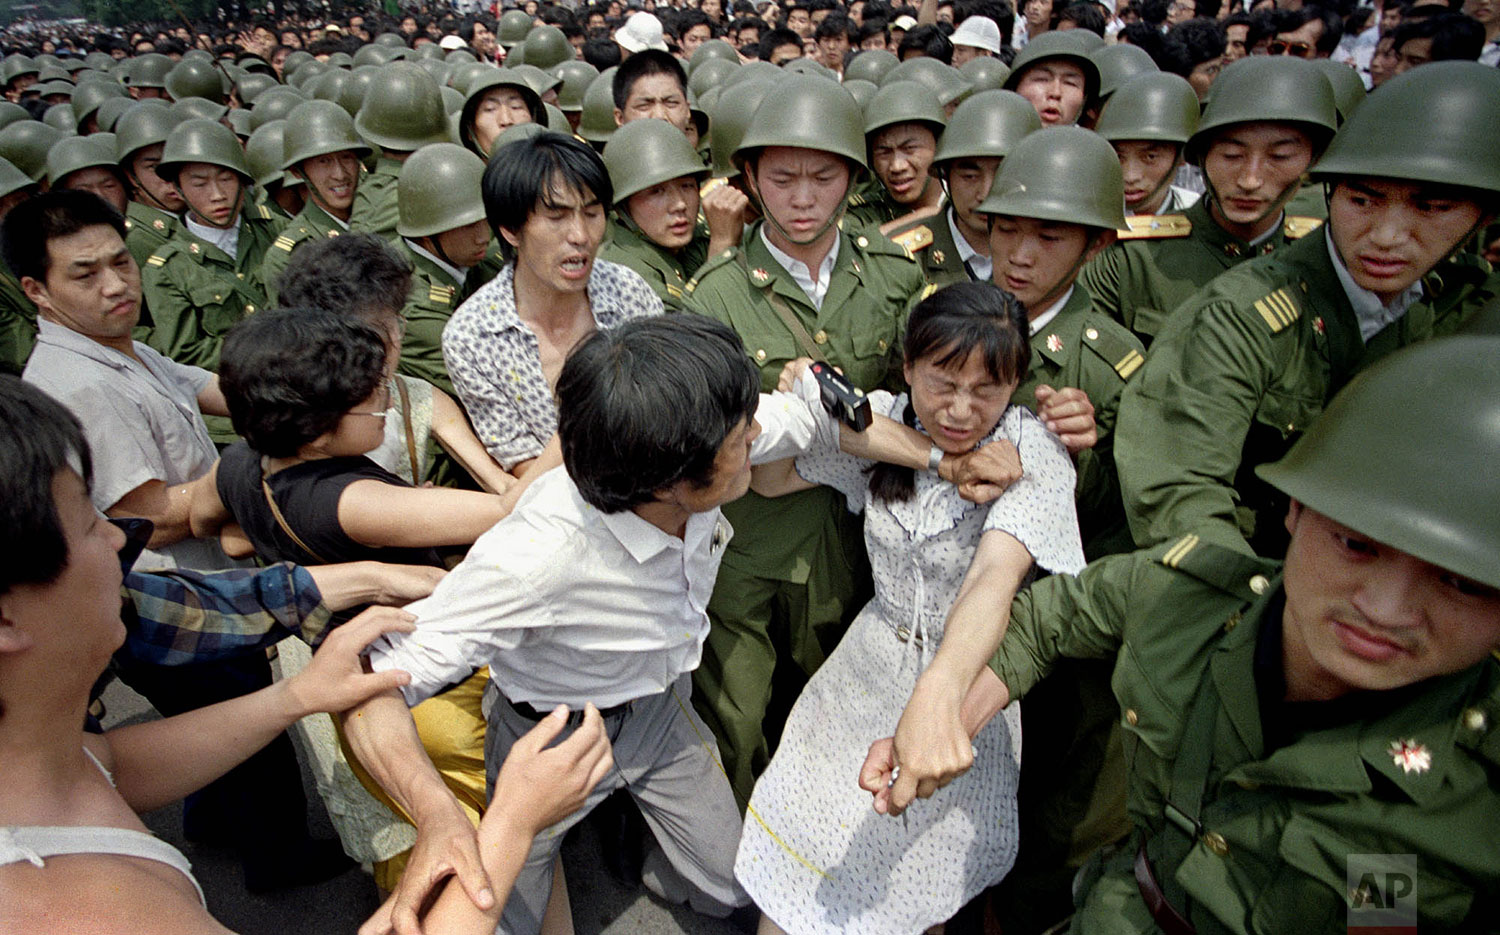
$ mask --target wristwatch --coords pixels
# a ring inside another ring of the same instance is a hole
[[[933,444],[930,451],[928,461],[928,471],[935,474],[939,474],[939,468],[945,453],[939,446]]]

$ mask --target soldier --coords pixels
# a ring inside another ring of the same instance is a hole
[[[356,129],[363,139],[380,148],[381,154],[373,170],[361,180],[350,219],[351,229],[395,239],[399,216],[396,187],[401,164],[416,150],[431,143],[451,142],[441,90],[433,77],[414,63],[397,61],[382,67],[373,80],[355,120]]]
[[[534,88],[512,68],[486,68],[484,72],[470,84],[458,122],[460,141],[483,160],[487,160],[493,151],[496,138],[508,127],[526,123],[546,124],[546,117],[541,100]]]
[[[0,261],[0,372],[18,375],[22,372],[36,342],[38,330],[36,305],[24,294],[17,277]],[[40,192],[38,184],[5,159],[0,159],[0,221],[16,205]]]
[[[442,353],[442,331],[459,304],[467,272],[485,258],[491,235],[483,203],[479,196],[485,165],[478,157],[453,143],[438,143],[420,149],[402,167],[398,180],[400,251],[413,267],[412,285],[402,315],[406,325],[399,370],[427,381],[451,396],[455,393]]]
[[[864,131],[870,168],[880,184],[864,204],[849,209],[850,216],[866,225],[877,226],[910,213],[935,211],[943,204],[943,188],[930,171],[947,122],[937,94],[916,81],[897,80],[882,86],[864,109]]]
[[[166,140],[172,128],[181,121],[165,107],[158,105],[134,106],[118,119],[116,134],[116,152],[118,165],[127,177],[132,198],[126,209],[128,233],[125,242],[139,265],[144,266],[146,260],[169,239],[180,226],[179,216],[187,206],[171,184],[156,174],[155,167],[161,158]]]
[[[1360,369],[1396,348],[1455,330],[1467,315],[1500,290],[1486,262],[1457,253],[1495,213],[1500,194],[1500,157],[1481,141],[1500,120],[1500,72],[1472,63],[1435,63],[1396,78],[1357,109],[1314,170],[1314,179],[1329,184],[1330,219],[1321,232],[1222,275],[1181,306],[1153,346],[1151,357],[1122,400],[1117,457],[1125,503],[1135,541],[1144,547],[1191,532],[1233,548],[1274,556],[1285,541],[1278,528],[1285,504],[1277,492],[1253,480],[1250,469],[1280,457],[1321,412],[1334,393]]]
[[[1018,597],[1002,622],[964,653],[951,628],[907,707],[894,740],[874,744],[860,783],[878,794],[876,809],[893,813],[967,769],[970,731],[1064,656],[1102,658],[1112,664],[1130,767],[1129,808],[1134,831],[1126,846],[1093,862],[1081,876],[1073,932],[1347,932],[1365,925],[1441,931],[1491,931],[1500,879],[1492,848],[1500,806],[1495,783],[1500,693],[1500,518],[1492,488],[1500,382],[1493,364],[1500,339],[1462,336],[1395,354],[1355,380],[1284,459],[1256,471],[1292,501],[1283,522],[1291,537],[1283,563],[1249,556],[1194,534],[1039,582]],[[1374,860],[1406,855],[1408,877],[1393,881]],[[894,761],[902,765],[898,781],[885,793]],[[961,719],[957,702],[975,685]]]
[[[737,330],[760,373],[763,390],[773,390],[785,363],[804,355],[829,360],[864,390],[892,384],[900,362],[899,339],[909,304],[925,291],[920,270],[907,252],[874,233],[839,230],[847,194],[866,168],[861,118],[856,102],[834,82],[811,76],[789,77],[757,110],[734,155],[746,186],[765,218],[750,227],[739,246],[714,255],[687,287],[689,309],[725,321]],[[712,624],[694,680],[698,710],[717,735],[726,768],[741,804],[747,801],[756,775],[767,764],[776,723],[764,724],[769,704],[788,705],[836,642],[870,591],[859,523],[830,489],[820,488],[772,500],[751,493],[726,508],[735,530],[708,610]],[[772,689],[778,654],[787,654],[803,676]]]
[[[1252,56],[1233,63],[1217,80],[1212,100],[1186,146],[1187,161],[1203,170],[1207,194],[1181,214],[1163,215],[1134,222],[1120,234],[1123,240],[1088,265],[1081,278],[1095,296],[1095,307],[1125,324],[1147,345],[1161,332],[1171,312],[1221,273],[1257,256],[1264,256],[1317,228],[1317,219],[1286,214],[1285,206],[1338,127],[1331,87],[1310,63],[1289,57]],[[1124,119],[1112,115],[1113,101],[1100,120],[1105,129]]]
[[[1200,114],[1198,98],[1190,85],[1178,75],[1162,72],[1150,72],[1127,81],[1110,100],[1093,129],[1113,145],[1120,160],[1125,186],[1127,216],[1179,213],[1198,200],[1199,194],[1171,184],[1182,163],[1186,144],[1196,130]]]
[[[310,240],[334,237],[349,230],[349,222],[362,172],[360,160],[372,152],[356,133],[353,120],[344,109],[332,101],[316,100],[303,103],[291,112],[284,131],[282,168],[285,173],[302,181],[306,195],[303,208],[282,230],[266,251],[257,274],[270,304],[276,304],[278,278],[297,247]]]
[[[108,203],[117,211],[124,215],[128,202],[128,183],[116,162],[115,148],[111,141],[90,136],[68,137],[54,146],[48,154],[47,178],[49,190],[79,190],[90,191]]]
[[[931,171],[946,184],[948,207],[894,222],[881,228],[891,240],[911,251],[922,265],[927,282],[940,286],[966,281],[990,281],[992,277],[988,217],[976,210],[988,195],[1003,158],[1022,137],[1042,126],[1033,106],[1014,92],[991,90],[977,93],[960,104],[938,147]]]
[[[1015,56],[1010,74],[1005,80],[1004,89],[1015,91],[1032,103],[1045,127],[1063,126],[1077,123],[1088,105],[1097,96],[1100,81],[1098,68],[1082,47],[1065,32],[1053,31],[1037,37]]]
[[[245,158],[255,183],[254,204],[268,209],[283,226],[302,210],[305,200],[301,180],[284,172],[281,167],[284,159],[284,134],[286,122],[283,118],[266,122],[254,130],[245,145]]]
[[[682,310],[686,283],[708,257],[738,245],[743,231],[743,211],[749,199],[731,186],[719,186],[700,199],[699,184],[709,173],[684,135],[663,120],[632,121],[616,131],[602,154],[611,179],[615,201],[605,244],[600,249],[599,258],[622,264],[636,271],[650,284],[668,310]],[[708,220],[706,227],[697,223],[700,203]]]

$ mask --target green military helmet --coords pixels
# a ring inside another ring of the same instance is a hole
[[[100,133],[88,136],[76,136],[60,140],[49,151],[46,163],[46,177],[49,187],[56,188],[65,177],[75,172],[90,168],[106,168],[118,178],[128,193],[129,185],[117,164],[114,141],[99,140]]]
[[[726,84],[734,84],[753,81],[779,81],[784,77],[785,73],[781,68],[765,61],[759,60],[754,60],[743,65],[726,80]]]
[[[1005,158],[1022,138],[1042,128],[1040,119],[1031,103],[1014,92],[999,90],[979,91],[959,104],[940,140],[933,165],[941,171],[951,161],[967,158]]]
[[[284,80],[290,80],[300,67],[310,62],[317,61],[311,53],[301,49],[290,52],[283,60],[282,67]]]
[[[1204,153],[1219,131],[1232,125],[1255,122],[1276,122],[1296,125],[1312,139],[1315,154],[1321,153],[1337,128],[1336,106],[1331,85],[1318,69],[1306,60],[1287,56],[1264,56],[1256,55],[1235,61],[1222,71],[1214,83],[1210,99],[1187,146],[1187,159],[1200,165]]]
[[[567,135],[571,135],[572,130],[570,122],[566,114],[553,104],[544,104],[544,121],[546,128]]]
[[[518,140],[527,139],[552,132],[547,127],[537,123],[526,123],[513,125],[504,129],[496,138],[492,148],[497,152],[507,145]]]
[[[477,57],[469,48],[459,48],[448,51],[444,56],[444,61],[455,65],[459,65],[479,62]]]
[[[444,85],[439,87],[445,110],[452,123],[452,118],[462,110],[465,99],[463,94],[451,87]]]
[[[1367,93],[1363,81],[1354,67],[1331,59],[1318,58],[1311,60],[1312,64],[1320,70],[1329,81],[1334,93],[1336,108],[1340,124],[1348,120],[1354,111],[1365,98]]]
[[[1113,231],[1125,227],[1123,181],[1119,160],[1112,146],[1093,132],[1076,127],[1057,127],[1027,135],[1013,146],[997,173],[989,194],[976,210],[980,213],[1076,224]]]
[[[244,55],[235,64],[246,74],[259,74],[273,78],[277,77],[274,67],[262,58],[255,55]]]
[[[348,151],[354,151],[360,159],[372,152],[356,132],[353,119],[344,108],[332,101],[315,100],[301,103],[289,113],[284,138],[284,156],[282,168],[289,171],[304,160],[318,156]]]
[[[349,53],[340,51],[331,54],[326,60],[324,64],[330,68],[351,68],[355,66],[353,58]]]
[[[419,61],[424,61],[431,60],[442,61],[445,54],[443,49],[436,42],[427,42],[413,50],[412,59]]]
[[[60,81],[71,85],[73,81],[73,75],[65,69],[58,65],[46,64],[38,68],[37,83]]]
[[[214,63],[185,57],[169,71],[165,80],[166,89],[173,99],[179,101],[191,97],[203,98],[223,105],[227,100],[224,84],[224,76]]]
[[[267,90],[260,95],[252,109],[252,132],[271,120],[285,119],[291,111],[307,100],[300,92],[290,87],[280,87]]]
[[[240,102],[247,107],[252,105],[259,95],[272,88],[281,86],[275,77],[257,73],[248,73],[235,81],[236,95]]]
[[[117,162],[126,166],[137,151],[149,146],[165,143],[172,129],[184,119],[169,108],[138,102],[121,116],[116,125]]]
[[[1107,46],[1107,40],[1098,34],[1086,29],[1063,30],[1064,35],[1075,42],[1086,54],[1093,54]]]
[[[79,66],[107,72],[118,64],[108,53],[100,51],[94,51],[87,54]],[[69,63],[70,69],[73,63]],[[140,58],[145,56],[135,56]]]
[[[946,123],[942,107],[931,89],[914,81],[895,81],[880,87],[874,97],[864,109],[864,131],[867,141],[878,132],[893,126],[912,123],[924,126],[932,132],[935,141],[942,136]]]
[[[515,67],[526,63],[526,50],[524,42],[514,46],[507,51],[502,62],[502,67]]]
[[[1001,90],[1010,74],[1010,68],[999,58],[992,56],[978,56],[959,67],[959,71],[972,85],[973,93],[988,90]]]
[[[523,63],[507,69],[522,76],[539,96],[558,87],[561,83],[560,79],[548,72],[529,63]]]
[[[585,92],[590,83],[599,75],[598,69],[583,60],[576,59],[553,66],[549,72],[561,82],[558,88],[558,107],[566,113],[576,113],[581,112]]]
[[[711,121],[708,109],[700,103],[696,95],[689,89],[687,96],[687,101],[691,122],[699,137],[698,143],[700,148],[706,148]]]
[[[364,84],[351,72],[338,69],[325,73],[312,81],[309,89],[314,100],[333,101],[348,113],[351,118],[357,113],[364,97]]]
[[[807,74],[784,78],[777,94],[765,98],[755,112],[732,159],[741,168],[755,151],[772,146],[796,147],[830,153],[844,158],[851,163],[852,173],[857,179],[867,168],[862,116],[858,104],[851,95],[836,83]]]
[[[247,183],[252,181],[243,148],[232,130],[217,121],[195,118],[183,121],[170,131],[156,172],[164,180],[175,183],[183,165],[194,163],[203,163],[235,171]]]
[[[224,119],[243,144],[252,132],[250,111],[242,108],[237,108],[229,111]]]
[[[695,106],[701,107],[706,114],[711,114],[715,103],[722,89],[721,87],[714,87],[706,90],[702,95],[697,97],[697,101]]]
[[[768,80],[726,85],[711,111],[710,134],[711,169],[716,179],[737,176],[739,171],[733,160],[733,155],[749,126],[750,122],[761,103],[776,85]]]
[[[393,32],[385,32],[376,36],[373,41],[375,45],[393,49],[402,49],[407,48],[407,43],[405,38],[401,34]]]
[[[7,86],[20,77],[27,75],[35,75],[39,73],[39,68],[31,58],[21,54],[6,56],[0,64],[0,77]]]
[[[13,123],[0,130],[0,157],[8,160],[37,183],[44,177],[47,156],[52,146],[69,134],[49,124],[32,120]]]
[[[528,79],[527,75],[516,70],[488,67],[471,83],[457,122],[459,139],[463,144],[477,146],[472,137],[474,120],[486,95],[495,90],[505,88],[515,90],[524,101],[533,122],[546,124],[546,115],[539,93]]]
[[[79,85],[73,92],[71,104],[77,125],[83,125],[98,109],[105,100],[118,97],[129,97],[128,92],[120,85],[111,81],[91,81]]]
[[[214,57],[209,51],[199,48],[193,48],[182,54],[181,60],[194,60],[211,63],[215,61]]]
[[[38,68],[51,67],[61,68],[62,63],[61,59],[56,54],[43,52],[35,56],[32,60]]]
[[[1282,460],[1255,468],[1261,479],[1318,513],[1380,543],[1487,586],[1500,588],[1500,498],[1494,497],[1493,470],[1500,457],[1500,370],[1493,365],[1500,352],[1500,337],[1466,335],[1423,342],[1390,355],[1353,378]]]
[[[721,86],[741,65],[737,62],[730,62],[717,58],[705,59],[691,74],[688,81],[688,89],[694,93],[700,95],[713,88]]]
[[[376,76],[355,119],[357,129],[366,140],[387,150],[410,152],[430,143],[450,141],[447,118],[439,88],[433,77],[415,63],[395,61]]]
[[[137,101],[127,96],[122,98],[111,98],[104,101],[95,113],[95,119],[100,131],[113,132],[119,119],[127,110],[136,105]]]
[[[286,175],[281,168],[284,157],[284,135],[287,124],[285,120],[274,120],[263,124],[252,132],[245,146],[245,158],[255,184],[264,191],[277,184],[295,184],[301,181],[293,176]]]
[[[471,84],[501,69],[492,64],[476,62],[463,62],[451,66],[447,80],[448,84],[466,95]]]
[[[838,75],[811,57],[804,56],[785,63],[782,67],[784,71],[823,78],[837,82],[840,79]]]
[[[544,69],[550,68],[560,63],[577,58],[575,50],[562,30],[555,25],[543,25],[532,28],[523,41],[524,63]]]
[[[456,66],[439,58],[429,57],[420,57],[415,60],[418,66],[425,70],[442,86],[447,86]]]
[[[533,17],[520,9],[512,9],[501,15],[496,27],[496,37],[499,44],[507,50],[520,43],[524,42],[533,26]]]
[[[297,70],[295,74],[287,78],[286,85],[291,88],[299,90],[309,87],[318,77],[331,71],[342,70],[321,61],[314,60],[307,63]]]
[[[612,89],[612,79],[618,65],[605,70],[589,85],[584,94],[581,110],[581,117],[577,132],[586,141],[598,144],[605,143],[617,129],[614,117],[614,101]]]
[[[704,177],[709,172],[682,131],[666,121],[658,119],[643,119],[632,121],[620,127],[604,148],[603,160],[609,173],[616,207],[633,195],[665,182],[685,176]]]
[[[1446,61],[1430,63],[1393,77],[1359,107],[1339,131],[1312,172],[1313,179],[1330,180],[1351,176],[1366,176],[1475,189],[1490,193],[1500,192],[1500,152],[1495,148],[1494,133],[1500,122],[1500,70],[1474,62]]]
[[[5,158],[0,158],[0,199],[30,187],[37,187],[39,183]]]
[[[1185,144],[1197,130],[1200,110],[1197,94],[1187,80],[1176,74],[1158,71],[1141,74],[1122,85],[1105,106],[1095,126],[1095,132],[1110,142],[1136,140]]]
[[[1098,95],[1100,100],[1106,100],[1128,81],[1140,75],[1159,71],[1157,64],[1145,50],[1138,46],[1122,42],[1097,50],[1092,57],[1100,76]]]
[[[850,58],[844,69],[844,80],[858,79],[870,81],[878,85],[886,73],[897,66],[899,61],[894,54],[883,49],[860,51]]]
[[[722,39],[711,39],[702,43],[693,53],[688,62],[686,69],[690,77],[702,66],[709,61],[723,61],[735,65],[742,64],[738,52],[730,43]]]
[[[30,112],[20,105],[9,101],[0,100],[0,129],[18,121],[32,119]]]
[[[483,220],[486,215],[480,192],[485,162],[462,146],[450,143],[438,143],[421,147],[405,162],[398,175],[397,196],[399,215],[397,231],[403,237],[415,238],[436,235]]]
[[[76,134],[77,128],[77,122],[70,105],[66,103],[58,103],[47,108],[42,119],[43,123],[68,135]]]
[[[1082,70],[1085,81],[1085,103],[1098,97],[1101,80],[1100,71],[1089,51],[1084,48],[1076,38],[1071,38],[1069,34],[1085,30],[1053,30],[1033,39],[1016,55],[1011,64],[1011,72],[1004,85],[1004,89],[1015,91],[1026,69],[1043,60],[1058,59],[1073,63]]]
[[[842,87],[852,95],[863,111],[880,88],[872,82],[862,79],[846,80],[842,81]]]
[[[927,86],[936,94],[941,105],[947,106],[971,91],[973,87],[972,82],[958,70],[935,59],[926,57],[918,57],[907,60],[888,70],[878,83],[883,87],[895,81],[915,81]]]
[[[366,44],[357,49],[351,59],[351,66],[369,65],[382,66],[388,64],[396,58],[394,51],[382,45]]]
[[[39,82],[31,86],[29,91],[35,94],[44,101],[53,96],[60,96],[70,100],[74,92],[74,87],[71,83],[64,81],[50,81],[48,82]],[[63,103],[63,101],[55,101],[52,103]]]
[[[194,97],[175,101],[169,106],[169,110],[183,119],[197,118],[215,120],[221,120],[227,115],[228,107],[203,98]]]

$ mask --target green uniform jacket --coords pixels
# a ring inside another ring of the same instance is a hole
[[[930,216],[915,219],[892,229],[887,235],[889,239],[908,250],[917,258],[927,283],[940,287],[971,280],[953,236],[952,228],[948,216],[948,208],[944,207]]]
[[[653,242],[634,227],[620,222],[611,217],[607,237],[598,254],[599,258],[624,265],[641,275],[662,300],[667,311],[682,311],[687,281],[703,263],[707,242],[707,230],[696,231],[694,240],[680,251],[674,253]]]
[[[1018,698],[1062,657],[1115,659],[1112,686],[1122,711],[1121,726],[1129,772],[1128,809],[1136,831],[1128,847],[1097,865],[1072,932],[1157,932],[1132,875],[1131,864],[1143,839],[1166,898],[1202,933],[1346,933],[1349,854],[1415,854],[1418,858],[1415,905],[1421,931],[1493,931],[1500,864],[1500,791],[1492,782],[1500,763],[1500,667],[1492,658],[1455,675],[1433,678],[1400,691],[1373,693],[1351,718],[1326,717],[1321,725],[1280,720],[1288,732],[1281,746],[1267,750],[1253,663],[1264,625],[1279,626],[1282,602],[1277,563],[1212,545],[1191,535],[1151,550],[1106,558],[1076,576],[1052,576],[1023,591],[1012,605],[1009,630],[990,666]],[[1405,769],[1394,753],[1403,741],[1429,752],[1430,768]]]
[[[1148,361],[1122,398],[1115,451],[1126,512],[1136,544],[1145,547],[1192,530],[1228,545],[1278,555],[1286,543],[1280,528],[1286,500],[1252,475],[1254,466],[1279,459],[1346,382],[1369,363],[1398,348],[1454,329],[1464,317],[1500,291],[1500,281],[1468,257],[1442,265],[1425,279],[1426,297],[1366,343],[1328,252],[1326,236],[1313,235],[1220,276],[1176,311],[1153,346]]]
[[[268,305],[275,305],[277,301],[277,281],[286,268],[293,252],[304,242],[336,237],[348,231],[346,227],[313,201],[309,199],[299,213],[283,228],[265,253],[258,270],[259,280],[264,289]]]
[[[350,229],[356,232],[372,233],[393,241],[398,240],[397,227],[399,220],[399,211],[397,197],[397,182],[402,162],[382,156],[372,171],[362,176],[357,189],[351,214]]]
[[[139,266],[144,267],[147,259],[183,228],[178,216],[132,200],[128,205],[126,224],[127,228],[126,245]]]
[[[870,173],[865,179],[855,184],[847,202],[845,228],[855,223],[861,226],[873,228],[904,215],[909,209],[890,200],[887,190],[874,174]]]
[[[1120,240],[1084,266],[1079,278],[1094,296],[1095,308],[1121,322],[1149,346],[1165,324],[1168,316],[1201,288],[1226,271],[1250,259],[1271,253],[1308,232],[1308,224],[1283,223],[1282,230],[1254,246],[1230,234],[1213,220],[1203,198],[1181,214],[1155,218],[1170,235]],[[1170,236],[1181,231],[1186,236]]]
[[[1091,294],[1080,284],[1076,284],[1066,304],[1044,329],[1031,337],[1030,373],[1013,394],[1013,400],[1036,410],[1036,387],[1044,383],[1056,389],[1073,387],[1084,390],[1094,407],[1098,439],[1095,446],[1077,455],[1077,507],[1086,555],[1091,558],[1131,548],[1114,463],[1114,430],[1122,392],[1144,361],[1143,348],[1133,335],[1114,320],[1093,310]]]
[[[866,390],[895,387],[899,379],[900,341],[910,305],[924,294],[925,286],[918,266],[908,253],[878,235],[844,230],[822,310],[814,308],[807,296],[765,247],[757,223],[748,230],[740,246],[712,258],[687,285],[688,309],[722,320],[736,330],[761,374],[762,389],[773,392],[785,363],[806,355],[768,298],[773,295],[797,317],[830,362],[840,366],[854,384]],[[843,512],[842,497],[827,487],[778,498],[764,498],[751,493],[724,508],[736,531],[723,560],[760,578],[805,583],[812,558],[831,543],[819,543],[832,518]]]
[[[257,189],[254,203],[258,207],[264,207],[278,223],[283,226],[292,220],[293,216],[274,200],[268,197],[265,191]]]
[[[36,307],[26,296],[14,274],[0,263],[0,372],[10,373],[19,376],[23,371],[28,358],[36,342],[38,331]]]
[[[268,210],[251,204],[243,210],[236,258],[190,233],[185,226],[143,265],[143,288],[155,325],[149,345],[176,361],[216,370],[223,336],[233,324],[269,304],[256,274],[278,226]]]
[[[463,284],[452,279],[450,275],[434,262],[412,250],[406,240],[402,238],[397,247],[413,268],[411,288],[402,313],[406,326],[399,366],[399,372],[425,380],[451,396],[456,395],[443,358],[441,341],[442,331],[462,300],[460,294]]]

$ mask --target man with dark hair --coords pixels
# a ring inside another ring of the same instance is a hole
[[[1225,34],[1224,65],[1228,65],[1248,54],[1252,20],[1249,14],[1237,10],[1219,23]]]
[[[613,76],[612,91],[615,105],[614,114],[616,125],[622,125],[631,120],[647,118],[662,119],[685,131],[692,117],[688,106],[686,73],[677,59],[668,52],[646,49],[632,55],[622,63]]]
[[[708,17],[697,9],[685,9],[678,14],[672,24],[673,34],[677,41],[681,57],[685,60],[690,60],[694,51],[705,42],[714,37],[714,28]]]
[[[1002,50],[1010,48],[1015,19],[1015,8],[1008,0],[957,0],[955,7],[955,24],[960,25],[971,16],[983,16],[993,21],[999,27]]]
[[[1097,3],[1085,0],[1072,3],[1062,9],[1056,16],[1056,29],[1063,31],[1071,29],[1083,29],[1094,33],[1102,38],[1106,33],[1107,21],[1102,7]]]
[[[758,49],[762,35],[770,31],[770,26],[761,18],[754,16],[746,16],[733,20],[726,31],[725,39],[744,55],[754,55]]]
[[[953,45],[936,25],[927,24],[914,27],[903,36],[897,48],[897,57],[902,61],[912,58],[922,57],[933,58],[945,64],[951,64],[953,53]]]
[[[814,30],[814,25],[812,21],[812,8],[805,4],[798,4],[790,7],[787,12],[785,22],[785,28],[795,33],[802,39],[812,38]]]
[[[877,18],[867,18],[855,33],[853,42],[859,51],[879,50],[884,51],[889,50],[890,40],[890,32],[885,20]]]
[[[851,35],[852,27],[848,17],[840,14],[827,16],[818,24],[814,35],[821,63],[837,74],[842,75],[845,58],[851,49]]]
[[[792,30],[784,28],[776,28],[763,36],[759,48],[759,58],[779,67],[790,61],[803,57],[804,46],[802,37]]]
[[[1484,48],[1485,36],[1484,27],[1474,18],[1463,14],[1446,12],[1404,23],[1394,31],[1393,42],[1396,59],[1395,73],[1400,74],[1418,66],[1437,61],[1452,60],[1477,61]]]
[[[1298,11],[1281,11],[1288,15],[1288,22],[1278,24],[1279,28],[1268,48],[1272,55],[1290,55],[1303,58],[1329,58],[1338,46],[1343,34],[1342,20],[1334,10],[1317,4],[1308,4]]]
[[[1207,101],[1210,87],[1222,69],[1226,42],[1223,30],[1213,20],[1198,18],[1186,20],[1175,25],[1168,31],[1164,39],[1159,64],[1162,70],[1184,77],[1193,88],[1201,101]]]

